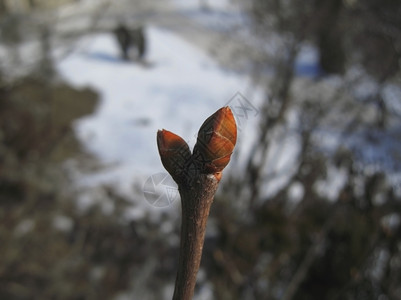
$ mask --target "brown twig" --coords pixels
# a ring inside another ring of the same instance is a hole
[[[208,118],[200,128],[196,145],[192,155],[186,142],[180,137],[171,132],[164,130],[158,132],[157,140],[160,156],[164,166],[178,184],[182,206],[182,215],[181,238],[178,270],[175,285],[173,300],[188,300],[192,299],[196,282],[196,278],[200,264],[206,228],[207,220],[212,202],[220,180],[222,171],[229,161],[236,142],[237,131],[235,121],[230,108],[224,107]]]
[[[200,264],[201,259],[207,220],[213,199],[218,186],[218,180],[212,175],[201,174],[195,184],[190,187],[181,188],[180,191],[182,207],[182,216],[181,239],[179,261],[174,293],[173,300],[192,299],[193,294],[196,281],[196,277]]]

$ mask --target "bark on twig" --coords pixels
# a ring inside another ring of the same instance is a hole
[[[206,228],[207,220],[212,202],[220,180],[222,171],[229,161],[236,142],[237,132],[236,124],[230,108],[223,107],[205,121],[198,132],[198,138],[192,155],[186,142],[180,137],[171,132],[164,130],[158,132],[157,141],[160,155],[163,165],[177,183],[179,188],[182,206],[182,215],[181,238],[178,270],[175,285],[173,300],[188,300],[192,299],[196,282],[196,278],[200,264]]]
[[[206,175],[202,174],[197,181],[192,187],[181,188],[180,191],[182,207],[182,219],[181,236],[180,253],[178,269],[175,285],[173,300],[192,299],[193,294],[196,282],[196,277],[200,264],[206,228],[207,219],[214,196],[218,186],[218,180],[212,175]]]

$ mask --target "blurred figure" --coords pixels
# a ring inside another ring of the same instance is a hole
[[[131,50],[134,49],[136,50],[136,60],[143,60],[144,56],[146,52],[146,40],[144,32],[144,28],[141,26],[135,29],[131,30],[124,24],[119,24],[115,30],[113,31],[119,45],[122,59],[127,60],[131,60]]]

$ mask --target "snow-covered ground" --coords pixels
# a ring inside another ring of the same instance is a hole
[[[213,1],[183,0],[174,0],[155,8],[153,3],[146,2],[153,9],[162,9],[154,18],[150,18],[146,30],[148,41],[148,51],[145,64],[121,61],[115,38],[107,31],[88,34],[67,46],[60,46],[57,51],[68,55],[56,55],[56,67],[61,76],[73,85],[80,87],[91,86],[100,94],[100,101],[95,113],[77,121],[75,125],[76,133],[87,149],[109,167],[100,172],[79,176],[79,182],[85,185],[96,185],[100,183],[115,183],[126,195],[132,195],[133,184],[143,185],[151,175],[165,172],[159,158],[156,145],[156,131],[165,128],[182,136],[193,147],[197,132],[205,118],[221,107],[228,104],[233,109],[240,127],[238,144],[232,161],[225,172],[238,171],[249,155],[258,131],[258,111],[262,106],[265,87],[254,87],[249,74],[230,71],[227,65],[223,67],[207,54],[211,45],[225,46],[219,50],[224,55],[230,42],[234,48],[239,39],[224,39],[226,30],[235,30],[240,39],[247,28],[237,29],[246,23],[246,19],[232,1],[226,0]],[[293,132],[278,133],[282,138],[275,139],[268,155],[269,173],[280,174],[263,187],[262,194],[271,194],[287,182],[299,150],[299,137],[294,129]],[[67,32],[73,28],[84,32],[91,22],[88,11],[97,10],[108,1],[86,0],[60,10],[58,26],[54,32]],[[320,75],[317,50],[311,45],[303,45],[294,66],[297,75],[304,78],[305,86],[298,90],[302,92],[311,87],[319,88],[319,84],[312,84],[306,77],[312,78]],[[129,0],[120,0],[113,3],[98,21],[102,24],[101,28],[107,28],[121,11],[121,7],[129,4]],[[40,45],[31,41],[22,47],[22,56],[34,60]],[[275,42],[270,39],[268,45],[262,40],[255,46],[248,40],[250,48],[264,45],[274,51]],[[382,147],[381,151],[372,150],[367,159],[378,160],[371,155],[386,154],[389,150]],[[325,140],[337,142],[336,133],[324,134]],[[384,89],[383,94],[395,94],[400,89]],[[291,127],[296,128],[297,117],[295,112]],[[250,110],[245,112],[240,106],[245,104]],[[224,40],[222,44],[215,44],[216,39]],[[327,85],[327,80],[321,80],[321,84]],[[334,89],[333,83],[328,83]]]
[[[246,122],[256,122],[255,114],[263,92],[251,86],[249,78],[219,68],[218,64],[198,49],[171,32],[155,27],[149,27],[146,32],[149,42],[149,48],[146,65],[120,60],[116,42],[111,34],[98,34],[82,38],[78,50],[57,64],[57,68],[63,78],[77,87],[91,86],[100,93],[100,103],[95,113],[78,121],[75,127],[76,133],[87,149],[98,157],[103,163],[112,165],[112,169],[83,178],[87,184],[103,182],[115,182],[126,191],[130,190],[133,180],[139,178],[145,179],[153,174],[164,171],[160,161],[156,145],[156,131],[164,128],[179,134],[193,146],[196,140],[197,131],[205,118],[227,103],[235,110],[239,100],[234,96],[237,92],[241,93],[253,107],[254,111],[244,118],[238,110],[237,117],[243,126],[238,142],[249,145],[254,133],[244,134]]]
[[[229,31],[243,26],[246,19],[244,12],[242,12],[239,6],[227,0],[210,1],[206,0],[174,0],[173,2],[183,15],[187,16],[196,22],[207,28],[218,31]]]

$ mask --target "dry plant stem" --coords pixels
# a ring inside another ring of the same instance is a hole
[[[214,175],[201,174],[189,184],[179,184],[179,189],[181,197],[182,209],[181,244],[180,243],[179,263],[174,292],[173,300],[188,300],[192,299],[196,282],[196,278],[201,259],[207,221],[211,205],[218,186],[218,181]]]

